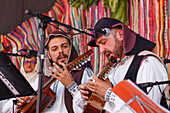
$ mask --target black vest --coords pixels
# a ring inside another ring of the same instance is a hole
[[[133,82],[136,83],[136,79],[138,70],[140,66],[142,60],[146,58],[148,56],[154,56],[151,54],[147,54],[149,55],[144,55],[140,56],[136,55],[135,56],[126,74],[124,79],[129,79]],[[164,99],[165,95],[163,91],[163,95],[161,99],[161,103],[160,104],[166,108],[168,109],[168,106],[166,102],[166,101],[165,97]],[[147,92],[146,88],[141,88],[146,94]]]

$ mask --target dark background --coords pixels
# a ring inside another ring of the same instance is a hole
[[[23,21],[27,20],[32,16],[25,14],[25,10],[27,9],[36,12],[47,13],[52,7],[54,4],[56,0],[0,0],[0,34],[7,34],[17,27],[18,25],[22,24]]]

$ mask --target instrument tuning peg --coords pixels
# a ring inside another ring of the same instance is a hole
[[[90,61],[90,57],[86,60]]]

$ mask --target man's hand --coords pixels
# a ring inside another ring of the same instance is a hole
[[[74,80],[71,74],[68,70],[65,64],[61,62],[59,64],[63,66],[63,69],[62,69],[55,63],[53,63],[53,64],[56,69],[55,71],[53,68],[49,67],[50,70],[56,74],[50,74],[50,76],[54,77],[60,81],[65,87],[67,87],[73,83],[74,81]]]
[[[85,99],[89,99],[91,92],[88,88],[88,84],[86,83],[79,85],[81,96],[81,97]]]
[[[23,106],[27,101],[31,99],[31,97],[30,96],[26,96],[24,97],[17,97],[17,99],[19,102],[18,101],[16,105],[18,108]]]
[[[107,90],[109,89],[107,88],[110,88],[112,86],[109,80],[107,78],[105,81],[100,79],[95,75],[92,76],[95,81],[95,83],[93,80],[89,80],[88,83],[88,89],[93,92],[97,93],[99,95],[104,98]]]

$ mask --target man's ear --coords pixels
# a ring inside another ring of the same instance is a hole
[[[51,59],[51,55],[50,55],[49,51],[46,51],[48,58]]]
[[[124,33],[123,34],[123,29],[119,29],[118,32],[119,37],[121,41],[123,41],[123,37]]]

